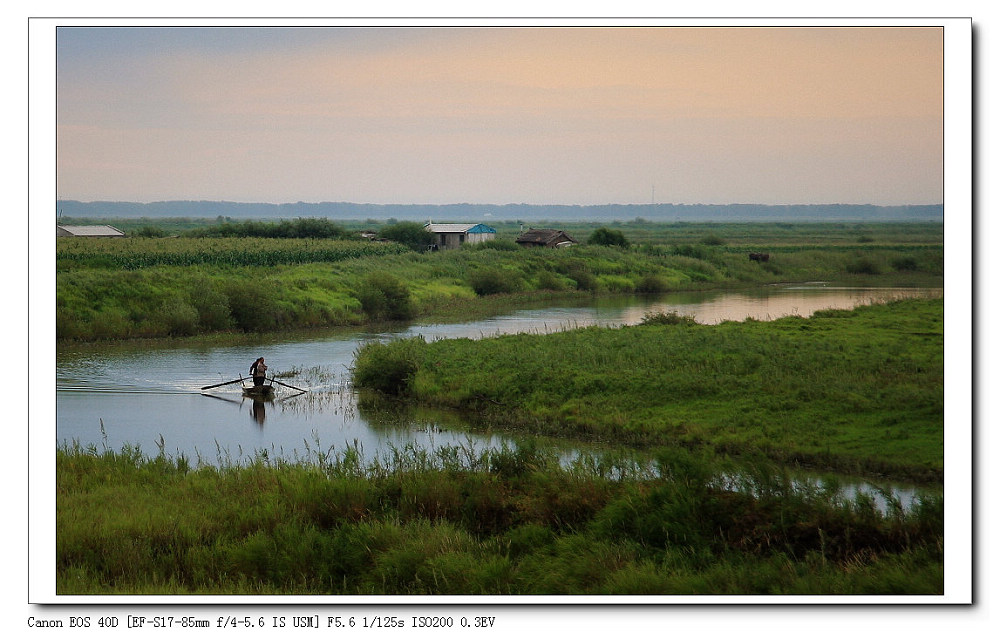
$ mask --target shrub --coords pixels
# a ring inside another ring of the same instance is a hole
[[[165,301],[160,309],[159,314],[161,320],[165,326],[167,333],[172,336],[187,336],[195,334],[198,330],[199,318],[198,312],[194,307],[178,297]]]
[[[702,238],[702,244],[713,246],[720,246],[726,244],[725,240],[714,234],[711,233]]]
[[[410,320],[415,314],[415,308],[408,289],[402,281],[389,273],[379,272],[370,275],[364,279],[361,285],[354,295],[360,302],[362,309],[369,318],[375,320]]]
[[[588,239],[587,243],[592,245],[613,246],[618,246],[626,249],[630,244],[621,231],[609,229],[605,227],[601,227],[592,232]]]
[[[692,316],[680,315],[675,311],[669,312],[657,312],[655,313],[649,312],[644,315],[641,324],[644,325],[693,325],[697,323]]]
[[[597,277],[590,271],[585,263],[581,261],[574,261],[567,266],[566,271],[566,275],[574,281],[578,290],[591,291],[597,291],[599,287]]]
[[[898,271],[914,271],[918,270],[918,265],[916,259],[910,256],[895,258],[892,262],[893,268]]]
[[[199,324],[203,330],[224,330],[232,327],[232,318],[230,313],[228,296],[219,291],[206,281],[201,281],[191,288],[189,293],[190,303],[197,312]]]
[[[275,302],[259,281],[248,283],[240,281],[228,281],[225,287],[224,292],[229,301],[229,306],[233,321],[236,327],[246,332],[255,332],[271,330],[277,327],[281,318],[280,310]]]
[[[496,268],[487,268],[474,271],[469,278],[469,282],[475,293],[480,296],[514,292],[518,290],[520,277],[512,273]]]
[[[702,260],[706,259],[708,253],[704,247],[689,245],[678,245],[673,247],[673,254]]]
[[[401,223],[391,224],[384,227],[379,231],[379,237],[394,241],[416,251],[425,251],[431,245],[435,243],[434,235],[426,230],[422,224],[414,222],[399,222]]]
[[[847,272],[854,274],[859,274],[878,275],[881,271],[877,264],[869,258],[862,257],[846,265]]]
[[[646,295],[664,293],[670,288],[666,280],[660,276],[653,274],[647,274],[640,279],[635,288],[637,293]]]
[[[387,343],[373,342],[364,345],[356,352],[352,374],[353,383],[360,388],[365,388],[392,395],[404,395],[410,392],[414,375],[417,370],[416,351],[426,343],[421,335],[413,338],[395,340]]]
[[[151,225],[145,225],[129,233],[130,236],[136,237],[157,238],[164,237],[167,235],[166,231],[158,227]]]
[[[293,221],[286,220],[276,223],[256,221],[233,222],[228,221],[205,228],[191,230],[184,234],[190,237],[245,237],[268,238],[302,238],[325,239],[346,239],[351,235],[342,227],[326,219],[304,218],[299,218]]]
[[[537,289],[546,290],[559,291],[566,288],[566,284],[555,272],[545,270],[539,273]]]
[[[515,251],[521,250],[522,247],[512,240],[508,239],[495,239],[489,241],[463,245],[463,248],[467,248],[475,250],[486,250]]]
[[[123,310],[116,308],[109,308],[101,311],[95,314],[91,326],[91,332],[93,337],[97,339],[116,339],[131,336],[131,323]]]

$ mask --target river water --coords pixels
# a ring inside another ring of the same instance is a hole
[[[520,311],[485,320],[454,324],[417,324],[383,332],[344,330],[263,338],[250,336],[241,344],[222,346],[124,344],[61,346],[56,357],[56,445],[73,444],[118,450],[127,442],[148,454],[184,455],[194,462],[210,463],[244,462],[262,451],[288,459],[306,458],[318,451],[339,451],[350,445],[370,456],[409,446],[430,449],[448,445],[480,448],[516,445],[515,440],[503,436],[476,433],[428,417],[408,422],[378,419],[359,411],[349,383],[349,371],[356,349],[366,341],[420,335],[429,340],[454,337],[478,338],[517,332],[544,333],[594,325],[615,326],[638,324],[648,312],[677,312],[707,324],[750,318],[769,320],[789,315],[807,316],[820,309],[849,308],[875,301],[916,296],[941,296],[941,289],[848,288],[816,283],[762,287],[751,291],[672,294],[654,299],[627,298],[595,300],[585,304]],[[201,387],[238,378],[258,356],[264,356],[278,381],[309,392],[303,393],[281,385],[273,401],[254,401],[243,396],[238,383],[201,392]]]

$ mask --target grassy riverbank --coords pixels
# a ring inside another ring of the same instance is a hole
[[[748,321],[706,326],[670,316],[650,317],[644,325],[617,329],[589,328],[546,335],[521,334],[477,340],[457,339],[425,343],[421,338],[368,344],[359,351],[353,373],[355,384],[411,403],[460,410],[483,427],[642,446],[677,445],[737,455],[760,454],[785,462],[862,474],[937,482],[943,474],[943,299],[897,301],[845,311],[823,311],[810,318],[791,317],[769,322]]]
[[[677,448],[655,454],[659,477],[646,476],[622,460],[608,457],[581,461],[575,468],[561,468],[550,455],[531,447],[480,454],[459,447],[432,452],[408,449],[364,465],[356,451],[315,452],[309,460],[277,461],[262,455],[243,465],[195,468],[186,459],[148,458],[132,447],[119,452],[65,447],[57,452],[56,587],[59,594],[683,594],[941,594],[943,590],[943,501],[929,496],[908,512],[891,503],[887,512],[878,511],[870,497],[835,499],[835,484],[806,493],[794,491],[784,473],[760,460],[741,476],[742,491],[733,492],[718,485],[719,463]]]
[[[356,325],[388,319],[477,317],[552,298],[732,288],[786,281],[826,280],[865,285],[941,286],[944,254],[937,227],[876,225],[869,229],[856,225],[786,225],[722,225],[713,231],[694,226],[638,225],[628,232],[647,241],[627,248],[583,245],[561,250],[522,249],[508,239],[451,251],[416,253],[393,243],[342,240],[263,238],[59,238],[56,243],[56,336],[63,340],[96,340],[187,336],[230,331],[263,332],[305,328]],[[771,251],[769,262],[749,262],[746,251]],[[398,305],[384,302],[395,295]]]

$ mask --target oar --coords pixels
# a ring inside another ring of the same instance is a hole
[[[201,388],[201,390],[205,390],[217,387],[235,383],[244,381],[242,377],[239,379],[233,380],[212,385],[206,386]]]
[[[278,400],[279,403],[283,402],[289,399],[297,397],[303,394],[307,391],[302,391],[281,399],[282,400]]]
[[[273,378],[271,380],[272,383],[276,383],[301,392],[307,392],[307,391],[288,384],[286,384]]]
[[[210,394],[203,394],[203,396],[215,398],[224,401],[238,404],[242,404],[242,402],[240,401],[235,400]]]

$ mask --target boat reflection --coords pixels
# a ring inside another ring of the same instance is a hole
[[[263,428],[266,418],[265,400],[254,399],[250,408],[251,415],[259,427]]]

